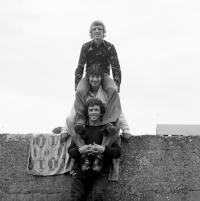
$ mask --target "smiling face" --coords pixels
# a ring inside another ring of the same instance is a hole
[[[95,90],[99,89],[99,88],[101,84],[101,75],[89,75],[89,79],[88,77],[89,81],[89,83],[93,90]]]
[[[96,25],[92,26],[91,30],[91,34],[92,38],[96,41],[96,40],[101,41],[103,40],[104,35],[103,26],[101,25]]]
[[[93,124],[99,121],[100,119],[101,112],[100,105],[95,105],[93,106],[89,106],[88,108],[88,112],[89,122],[93,123]]]

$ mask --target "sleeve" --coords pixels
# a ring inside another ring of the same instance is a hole
[[[71,157],[75,159],[79,158],[81,154],[80,153],[78,149],[78,148],[72,140],[70,147],[68,148],[68,152],[70,156]]]
[[[115,45],[111,45],[110,50],[110,62],[112,70],[113,78],[115,82],[118,87],[118,89],[120,89],[121,79],[121,71],[119,62],[116,50],[114,46]]]
[[[81,79],[83,75],[84,70],[84,66],[86,62],[86,48],[85,44],[84,44],[81,49],[80,55],[79,58],[78,65],[75,71],[75,91],[77,88],[78,84]]]
[[[115,158],[115,159],[120,157],[121,155],[121,148],[117,141],[116,141],[110,146],[105,146],[104,155],[110,158]]]

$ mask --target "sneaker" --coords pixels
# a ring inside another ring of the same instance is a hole
[[[102,168],[103,155],[102,154],[98,154],[100,155],[96,155],[98,156],[94,159],[92,167],[93,171],[98,172],[100,172]]]
[[[81,170],[84,171],[86,171],[90,169],[90,163],[88,158],[84,155],[82,155],[82,161],[80,162],[82,162],[81,166]]]
[[[106,124],[104,128],[105,134],[106,135],[115,135],[116,133],[116,129],[114,125],[111,123],[107,123],[109,124]]]

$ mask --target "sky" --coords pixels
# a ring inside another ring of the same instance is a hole
[[[74,73],[77,65],[82,44],[90,40],[89,35],[90,24],[95,20],[100,20],[105,23],[107,32],[105,39],[114,44],[117,51],[122,73],[122,79],[120,97],[123,110],[133,135],[156,134],[156,124],[200,124],[200,83],[199,74],[200,62],[199,58],[200,52],[200,28],[199,24],[200,18],[200,6],[197,0],[142,0],[138,1],[128,0],[119,1],[113,0],[106,1],[86,0],[75,0],[71,1],[61,0],[0,0],[0,133],[50,133],[55,127],[64,125],[66,118],[69,114],[75,98],[74,83]]]

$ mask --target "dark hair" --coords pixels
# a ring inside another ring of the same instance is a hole
[[[90,75],[100,75],[102,79],[103,77],[102,65],[99,63],[94,63],[90,65],[87,67],[87,77],[89,78]]]
[[[101,25],[103,28],[104,38],[106,36],[105,33],[106,35],[106,30],[105,26],[103,22],[99,20],[97,20],[91,23],[89,33],[91,39],[92,37],[92,28],[93,26],[97,26]]]
[[[91,98],[86,102],[85,111],[85,115],[87,120],[89,119],[88,114],[88,108],[92,106],[100,106],[100,114],[101,112],[100,116],[100,120],[102,120],[102,118],[106,110],[106,106],[105,105],[100,99],[96,98]]]

